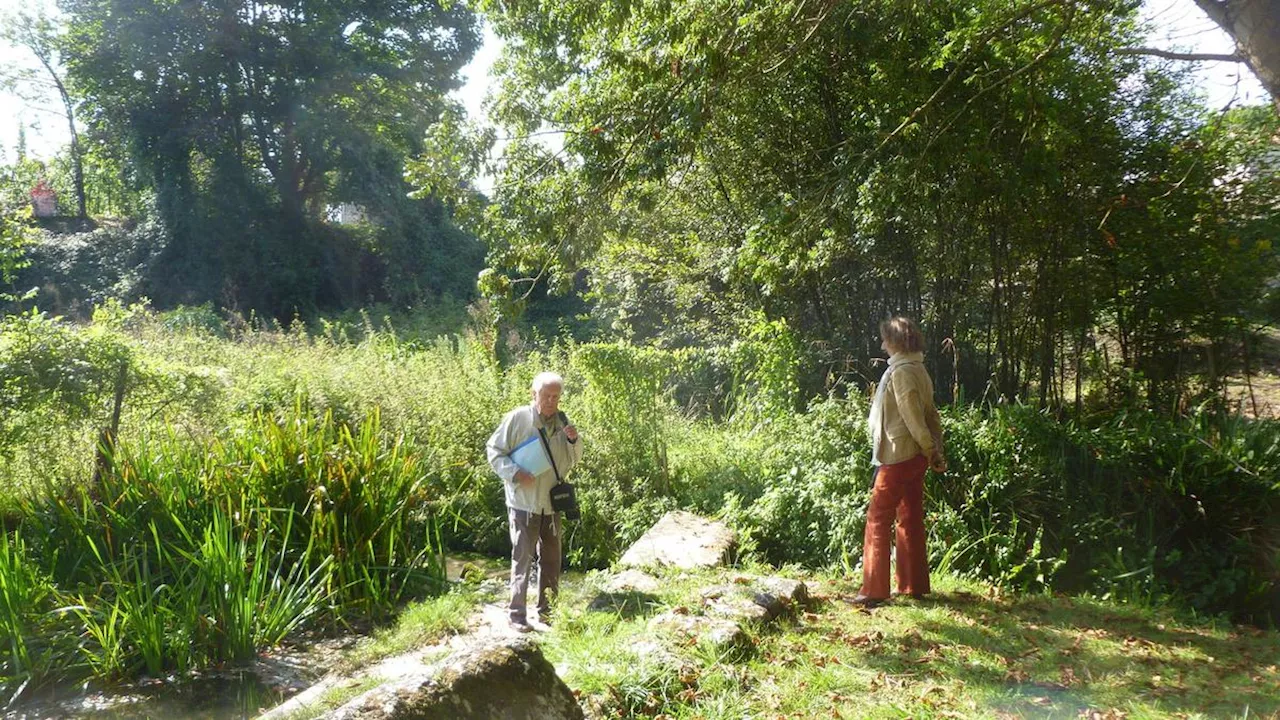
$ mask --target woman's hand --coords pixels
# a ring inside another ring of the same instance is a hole
[[[930,461],[930,465],[934,472],[941,474],[946,472],[947,468],[947,462],[945,457],[940,450],[935,449],[932,454]]]

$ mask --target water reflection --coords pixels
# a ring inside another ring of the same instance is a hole
[[[296,689],[270,685],[252,670],[226,672],[174,683],[156,683],[149,687],[134,688],[122,693],[83,693],[75,697],[47,698],[35,701],[29,706],[4,714],[10,720],[34,720],[38,718],[74,718],[84,720],[132,720],[136,719],[191,720],[234,720],[251,718],[280,703]]]

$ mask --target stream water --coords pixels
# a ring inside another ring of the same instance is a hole
[[[37,718],[74,718],[86,720],[129,720],[142,718],[162,720],[229,720],[253,717],[281,702],[297,689],[276,684],[251,670],[222,672],[217,675],[173,682],[157,683],[150,687],[133,687],[111,692],[81,692],[73,696],[33,698],[21,709],[5,713],[4,718],[14,720],[33,720]]]

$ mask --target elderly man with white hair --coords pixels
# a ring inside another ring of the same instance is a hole
[[[510,626],[520,632],[530,632],[526,599],[530,571],[535,553],[538,559],[538,612],[543,622],[549,624],[550,600],[557,591],[561,569],[561,521],[551,504],[551,488],[565,478],[580,459],[583,451],[578,432],[558,408],[565,381],[556,373],[542,372],[532,382],[532,403],[508,412],[487,443],[488,462],[504,483],[512,551],[509,615]]]

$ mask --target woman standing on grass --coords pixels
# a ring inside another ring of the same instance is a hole
[[[866,605],[877,605],[889,598],[890,533],[896,516],[897,592],[919,598],[930,591],[925,530],[923,520],[923,485],[926,472],[931,465],[936,472],[945,472],[946,462],[942,452],[940,419],[933,400],[933,384],[923,364],[924,337],[914,322],[904,317],[895,317],[880,323],[882,347],[889,355],[888,366],[877,387],[869,418],[875,480],[864,533],[863,586],[853,602]]]

